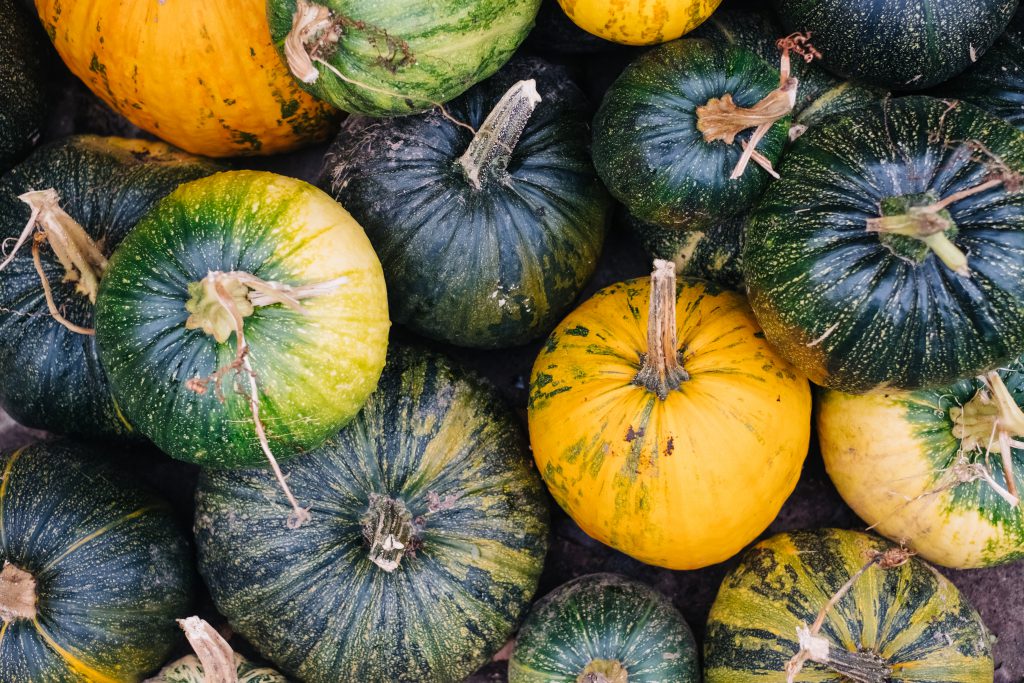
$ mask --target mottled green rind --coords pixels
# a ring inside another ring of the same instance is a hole
[[[795,629],[813,624],[821,607],[870,559],[870,554],[894,547],[888,542],[861,532],[826,529],[780,534],[756,545],[744,555],[739,565],[726,576],[711,610],[704,645],[705,683],[783,683],[786,679],[785,666],[800,649]],[[912,557],[906,564],[892,569],[870,568],[828,614],[820,633],[833,647],[874,652],[884,658],[892,668],[891,681],[914,681],[918,683],[992,683],[991,637],[977,613],[950,582],[925,563]],[[814,662],[807,662],[796,681],[823,683],[849,680]]]
[[[108,679],[136,683],[161,665],[181,638],[175,619],[188,615],[194,582],[191,550],[168,505],[101,462],[102,454],[66,442],[51,442],[0,455],[4,478],[0,490],[0,553],[2,559],[34,575],[38,585],[38,621],[14,620],[0,629],[0,680],[13,682],[80,683]],[[77,671],[47,640],[69,654],[77,664]]]
[[[1024,136],[1006,123],[963,102],[951,110],[943,101],[920,96],[886,101],[831,120],[803,135],[786,155],[780,170],[783,179],[772,184],[749,218],[743,259],[751,304],[770,342],[815,383],[852,394],[883,386],[906,389],[940,386],[985,371],[1016,357],[1024,343],[1024,193],[1009,194],[1001,186],[954,203],[949,209],[959,231],[953,241],[969,256],[970,276],[957,276],[932,254],[919,265],[903,260],[866,229],[867,220],[878,215],[882,199],[931,191],[942,198],[984,182],[990,170],[972,157],[963,141],[979,141],[1017,173],[1024,171]]]
[[[46,59],[48,44],[45,35],[35,18],[12,0],[0,0],[0,101],[0,175],[5,172],[23,157],[37,141],[48,110]]]
[[[645,584],[613,574],[591,574],[576,579],[562,586],[534,606],[519,632],[509,664],[508,683],[575,683],[592,660],[615,660],[626,669],[630,683],[696,683],[700,680],[697,647],[690,629],[679,612],[668,599]]]
[[[290,485],[301,503],[311,506],[312,520],[298,530],[287,530],[283,519],[287,506],[271,474],[265,471],[203,471],[197,493],[196,527],[200,570],[218,607],[235,629],[284,672],[307,683],[459,682],[490,658],[514,631],[534,594],[548,544],[548,508],[540,479],[533,467],[524,438],[514,419],[490,388],[432,352],[392,347],[379,387],[355,421],[322,448],[285,466]],[[402,500],[412,514],[419,539],[394,572],[387,573],[369,561],[361,521],[373,492]]]
[[[189,655],[168,665],[155,677],[145,683],[207,683],[207,678],[201,663],[195,655]],[[236,654],[236,671],[238,679],[237,683],[289,683],[285,677],[269,668],[255,664]]]
[[[1018,0],[973,0],[969,2],[942,0],[774,0],[788,31],[810,32],[815,46],[822,54],[823,64],[836,74],[886,88],[914,90],[930,87],[959,74],[985,53],[1004,29],[1018,6]]]
[[[507,180],[490,182],[477,191],[456,163],[471,142],[472,133],[438,113],[381,120],[350,117],[325,160],[319,184],[340,201],[365,228],[386,270],[392,317],[422,335],[463,346],[495,348],[527,343],[547,333],[567,312],[594,271],[604,240],[610,199],[596,174],[589,156],[589,108],[584,95],[561,69],[537,60],[515,60],[499,73],[446,106],[452,117],[478,128],[506,90],[519,80],[534,78],[542,98],[515,148]]]
[[[343,0],[316,0],[316,4],[326,6],[342,26],[341,37],[335,49],[324,54],[325,61],[344,76],[344,80],[322,64],[315,64],[320,76],[312,84],[300,83],[307,91],[347,112],[371,116],[387,116],[423,112],[448,101],[497,71],[510,57],[532,28],[541,0]],[[266,0],[271,37],[283,56],[284,40],[291,30],[297,0]]]
[[[106,376],[100,365],[95,337],[74,333],[55,321],[48,312],[40,279],[33,265],[30,246],[26,244],[12,263],[0,275],[0,369],[0,406],[24,425],[57,433],[93,437],[115,437],[131,431],[114,404]],[[30,208],[16,197],[29,190],[56,189],[61,207],[97,241],[108,257],[147,210],[159,199],[172,191],[178,184],[213,173],[218,167],[197,158],[175,152],[173,156],[135,152],[110,144],[109,138],[79,135],[42,147],[0,180],[0,241],[17,239],[31,215]],[[55,301],[70,321],[86,328],[93,328],[93,307],[88,298],[76,292],[74,283],[63,282],[64,269],[46,244],[40,250],[42,264],[52,288]]]
[[[731,146],[722,141],[708,143],[697,129],[696,110],[710,100],[730,93],[738,106],[751,107],[779,86],[778,71],[746,48],[696,39],[681,39],[652,48],[634,61],[610,87],[594,119],[593,159],[598,172],[612,194],[639,219],[660,225],[693,228],[745,212],[763,191],[771,176],[753,162],[738,180],[728,179],[742,154],[741,140],[750,138],[750,130],[740,134]],[[773,164],[779,159],[788,134],[790,120],[789,116],[775,123],[757,147]]]

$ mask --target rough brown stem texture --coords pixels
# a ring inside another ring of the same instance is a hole
[[[189,643],[199,660],[202,666],[205,683],[238,683],[237,667],[235,659],[235,653],[227,642],[210,624],[195,615],[177,622],[184,632]]]
[[[590,662],[584,670],[577,678],[577,683],[628,683],[629,679],[627,670],[619,661],[613,660],[595,659]]]
[[[33,575],[6,561],[0,575],[0,619],[7,623],[20,619],[30,620],[35,618],[37,613],[37,603],[36,582]]]
[[[369,546],[369,559],[380,568],[389,573],[395,571],[400,565],[402,558],[411,551],[415,535],[411,514],[403,502],[384,495],[373,493],[370,497],[369,506],[363,517],[363,535]]]
[[[660,399],[665,400],[670,392],[679,388],[690,377],[680,363],[676,324],[676,288],[674,264],[669,260],[655,260],[650,286],[647,341],[647,351],[643,358],[641,367],[633,382],[657,394]]]

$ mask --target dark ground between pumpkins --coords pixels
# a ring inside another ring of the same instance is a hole
[[[700,642],[707,616],[722,579],[738,559],[697,571],[672,571],[644,565],[589,538],[553,503],[551,545],[538,593],[538,598],[574,577],[593,572],[616,572],[644,581],[669,597],[685,616]],[[995,647],[996,683],[1024,683],[1024,561],[998,568],[966,571],[940,570],[964,592],[998,640]],[[798,486],[764,536],[784,531],[822,527],[861,528],[865,526],[843,502],[827,476],[814,439]],[[45,128],[44,141],[79,132],[137,137],[146,136],[100,102],[59,65],[54,70],[55,109]],[[474,351],[430,343],[490,379],[518,412],[525,430],[528,374],[541,344],[499,351]],[[172,502],[184,528],[190,529],[197,467],[168,458],[152,447],[112,455]],[[624,66],[639,53],[637,49],[612,47],[596,56],[556,55],[546,51],[544,44],[551,41],[531,39],[523,49],[568,65],[574,77],[595,102]],[[629,235],[613,226],[595,276],[580,300],[607,284],[649,273],[651,264]],[[231,166],[273,171],[315,182],[326,144],[298,152],[274,157],[236,160]],[[25,444],[42,436],[19,427],[0,411],[0,451]],[[470,677],[466,683],[505,682],[505,662],[494,662]],[[198,613],[218,627],[227,627],[223,618],[217,615],[205,590],[197,603]],[[249,646],[236,635],[231,642],[243,654],[256,656]],[[412,335],[397,328],[392,338],[413,340]]]

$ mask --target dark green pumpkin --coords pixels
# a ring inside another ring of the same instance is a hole
[[[0,174],[4,173],[15,163],[38,141],[48,110],[47,74],[46,70],[49,45],[45,35],[35,17],[12,0],[0,0]]]
[[[924,562],[912,557],[900,566],[870,565],[828,613],[818,636],[825,641],[830,658],[856,667],[844,669],[849,673],[860,670],[860,678],[840,675],[843,666],[807,661],[795,681],[837,683],[853,680],[928,683],[990,683],[993,679],[992,638],[978,615],[953,584]],[[785,682],[787,665],[800,649],[796,631],[812,625],[823,606],[878,553],[894,552],[894,545],[877,537],[854,531],[826,529],[777,535],[751,548],[725,579],[710,612],[704,646],[705,683]]]
[[[105,438],[132,431],[112,399],[107,379],[100,365],[94,337],[73,332],[53,319],[48,311],[40,278],[34,267],[30,247],[27,243],[0,275],[0,374],[0,406],[24,425],[59,433]],[[107,257],[155,202],[181,183],[215,172],[216,166],[159,143],[92,136],[80,136],[45,145],[0,180],[0,241],[16,240],[25,227],[32,210],[17,197],[30,190],[55,189],[60,199],[60,207],[83,227]],[[64,282],[65,271],[49,245],[40,246],[41,263],[52,289],[55,303],[72,323],[92,329],[94,304],[70,282]]]
[[[683,617],[667,598],[646,585],[615,574],[593,574],[580,577],[558,588],[534,606],[519,632],[509,664],[509,683],[573,683],[595,681],[642,683],[697,683],[700,679],[696,643]]]
[[[853,394],[879,387],[917,388],[947,384],[998,366],[1024,349],[1024,195],[999,185],[952,203],[939,216],[947,223],[940,237],[967,256],[967,274],[959,274],[920,239],[909,236],[868,232],[869,221],[896,220],[914,210],[986,183],[1000,169],[992,154],[1013,173],[1024,173],[1024,135],[990,114],[965,103],[954,106],[928,97],[909,97],[878,104],[832,119],[799,138],[783,160],[781,180],[773,183],[749,218],[743,259],[751,305],[770,342],[816,383]]]
[[[750,107],[779,87],[779,71],[744,47],[697,39],[681,39],[653,48],[634,61],[610,87],[594,119],[594,164],[611,193],[641,220],[665,226],[693,228],[745,212],[760,195],[771,176],[752,162],[738,180],[729,179],[743,152],[740,141],[750,138],[751,130],[740,133],[733,145],[720,140],[707,143],[698,128],[697,108],[729,93],[741,107]],[[785,117],[774,124],[757,147],[773,164],[778,161],[787,137],[791,118]]]
[[[286,505],[269,471],[203,471],[197,493],[196,525],[200,569],[216,605],[236,630],[285,672],[308,683],[460,682],[495,653],[516,628],[536,588],[548,542],[548,511],[545,495],[519,427],[491,388],[429,351],[392,347],[380,385],[358,417],[322,448],[291,463],[289,482],[299,499],[312,505],[312,521],[295,531],[285,527],[279,509]]]
[[[497,144],[513,148],[511,155],[484,165],[478,188],[458,161],[474,141],[474,134],[438,111],[418,116],[381,120],[350,118],[326,158],[320,182],[363,224],[381,259],[387,277],[393,318],[421,334],[463,346],[493,348],[525,343],[546,334],[568,310],[595,269],[605,235],[609,199],[589,159],[588,109],[586,99],[563,70],[533,59],[514,62],[493,77],[446,106],[449,116],[482,131],[478,137],[492,133],[481,125],[512,85],[524,79],[534,79],[540,99],[518,141],[501,129]],[[496,126],[506,126],[510,116],[494,121]]]
[[[774,0],[788,31],[810,32],[815,45],[822,54],[824,66],[841,76],[862,80],[870,84],[893,89],[923,89],[944,81],[962,72],[986,52],[1007,25],[1018,5],[1018,0],[973,0],[964,2],[945,0]]]
[[[67,683],[135,683],[160,666],[181,638],[175,619],[188,615],[194,582],[190,546],[167,505],[100,461],[103,455],[66,442],[40,444],[0,456],[3,480],[0,486],[0,551],[4,567],[0,580],[0,612],[5,620],[0,630],[0,681]]]

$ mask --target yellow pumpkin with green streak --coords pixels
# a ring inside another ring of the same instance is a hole
[[[674,569],[692,569],[720,562],[735,554],[769,525],[797,482],[809,441],[811,400],[807,381],[768,345],[743,296],[694,278],[675,281],[673,264],[658,260],[653,277],[636,279],[606,287],[572,313],[551,335],[534,365],[529,403],[529,428],[535,460],[554,498],[589,535],[642,561]]]
[[[708,18],[720,4],[722,0],[558,0],[561,6],[569,17],[581,28],[604,39],[628,45],[651,45],[675,39],[693,30]]]

